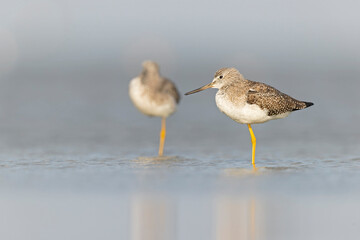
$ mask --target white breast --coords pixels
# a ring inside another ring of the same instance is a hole
[[[244,124],[251,124],[262,123],[274,119],[284,118],[290,114],[290,112],[285,113],[278,115],[268,116],[268,110],[264,109],[261,109],[258,105],[254,104],[248,104],[245,98],[239,98],[237,102],[233,102],[228,99],[224,94],[219,94],[219,90],[215,98],[217,106],[220,110],[222,112],[235,121]]]
[[[142,84],[140,78],[136,78],[132,79],[129,85],[129,94],[130,98],[138,110],[143,113],[147,115],[152,116],[167,117],[176,111],[176,102],[173,98],[168,95],[160,96],[163,100],[161,101],[156,101],[153,94],[150,94],[149,90],[146,86]],[[162,92],[158,94],[163,94]]]

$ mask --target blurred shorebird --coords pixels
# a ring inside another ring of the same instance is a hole
[[[192,91],[186,93],[185,95],[191,94],[210,88],[218,88],[215,99],[218,109],[236,122],[248,125],[252,144],[252,164],[255,169],[255,159],[256,139],[250,124],[264,123],[270,120],[284,118],[294,111],[303,109],[313,105],[313,103],[301,101],[295,99],[264,83],[247,80],[243,76],[236,68],[222,68],[217,71],[212,82]]]
[[[129,86],[129,94],[132,101],[137,109],[144,114],[150,116],[162,117],[162,123],[160,135],[159,152],[158,151],[159,156],[163,156],[163,152],[166,134],[166,118],[175,112],[180,99],[179,93],[174,83],[167,79],[160,76],[159,67],[154,61],[146,61],[142,63],[143,69],[141,74],[137,77],[131,80]]]

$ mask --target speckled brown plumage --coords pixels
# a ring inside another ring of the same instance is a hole
[[[153,100],[156,101],[160,102],[165,100],[166,95],[169,95],[175,99],[176,103],[179,103],[180,99],[180,95],[174,83],[170,80],[161,76],[159,72],[159,68],[157,64],[154,62],[150,61],[146,61],[143,65],[143,70],[140,76],[139,76],[144,84],[148,86],[148,94],[152,95]],[[158,94],[158,93],[162,93],[163,94]]]
[[[259,82],[252,81],[244,78],[235,68],[223,68],[218,70],[215,74],[214,79],[219,79],[216,81],[223,81],[224,83],[219,90],[220,94],[224,94],[230,101],[235,102],[241,102],[245,101],[249,104],[257,104],[260,108],[268,111],[268,116],[278,115],[283,113],[290,112],[298,110],[303,109],[312,105],[313,103],[301,101],[295,99],[266,84]]]
[[[218,90],[214,99],[219,110],[236,122],[243,124],[247,124],[251,138],[252,146],[252,164],[255,171],[257,170],[255,163],[256,137],[255,137],[251,124],[257,124],[266,122],[271,120],[285,118],[293,111],[299,110],[313,105],[313,103],[300,101],[293,98],[266,84],[245,79],[236,68],[221,68],[216,72],[212,82],[201,87],[185,93],[185,95],[189,95],[195,93],[211,88],[216,88]]]
[[[159,70],[159,66],[155,62],[151,61],[144,61],[143,64],[143,69],[140,75],[131,80],[129,86],[129,94],[130,98],[134,104],[137,109],[144,114],[150,116],[167,117],[171,115],[176,111],[177,105],[180,100],[180,95],[176,88],[175,84],[168,79],[161,76]]]
[[[152,61],[145,61],[143,64],[143,69],[140,75],[132,79],[129,84],[129,96],[136,108],[142,113],[149,116],[162,117],[161,126],[159,148],[159,156],[163,156],[163,153],[166,135],[166,119],[176,111],[180,98],[179,92],[178,92],[174,83],[160,75],[158,64]]]
[[[250,88],[247,93],[247,103],[252,104],[256,104],[262,109],[267,109],[269,116],[281,114],[286,112],[290,112],[303,109],[313,104],[297,100],[289,96],[270,86],[263,83],[247,80]]]
[[[164,92],[172,96],[173,96],[176,101],[176,103],[179,103],[180,101],[180,95],[175,85],[171,80],[164,78],[164,85],[163,83],[162,88],[159,89],[159,91]]]

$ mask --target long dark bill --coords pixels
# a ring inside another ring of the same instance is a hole
[[[190,91],[184,94],[187,95],[188,95],[199,92],[212,87],[213,83],[212,82],[208,84],[194,90]]]

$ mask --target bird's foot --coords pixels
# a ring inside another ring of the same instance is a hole
[[[251,165],[253,166],[253,173],[255,173],[259,170],[258,169],[255,165],[256,164]]]

